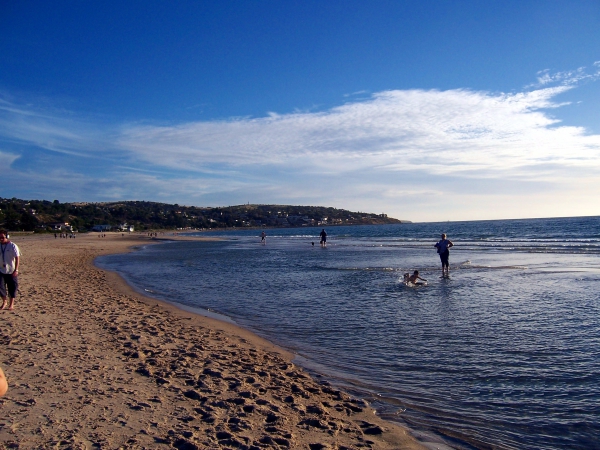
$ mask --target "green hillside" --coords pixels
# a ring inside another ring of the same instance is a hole
[[[105,202],[99,203],[60,203],[59,201],[7,199],[0,198],[0,226],[15,231],[37,231],[48,230],[67,225],[78,231],[90,231],[94,226],[107,225],[116,227],[127,224],[136,230],[169,229],[255,227],[287,227],[401,223],[399,219],[390,218],[385,214],[355,212],[331,207],[276,205],[244,205],[221,207],[200,207],[142,201]]]

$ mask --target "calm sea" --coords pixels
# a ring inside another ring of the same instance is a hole
[[[328,248],[319,248],[318,228],[267,230],[267,244],[262,246],[256,230],[203,233],[225,239],[217,242],[177,242],[147,246],[129,254],[101,257],[99,266],[120,272],[134,287],[147,294],[181,304],[214,311],[296,353],[301,365],[374,402],[385,418],[397,420],[414,429],[441,436],[454,448],[579,449],[600,448],[600,217],[436,223],[375,226],[328,227]],[[442,279],[438,255],[433,246],[442,231],[456,244],[451,251],[451,279]],[[402,273],[416,269],[429,281],[428,286],[413,288],[402,285]]]

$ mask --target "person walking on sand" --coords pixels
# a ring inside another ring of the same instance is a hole
[[[322,231],[320,233],[320,243],[321,247],[326,247],[327,234],[325,230],[323,228]]]
[[[446,238],[446,234],[441,234],[441,240],[434,245],[437,249],[438,254],[439,254],[442,266],[442,278],[449,277],[449,248],[455,246],[452,242]]]
[[[18,288],[18,278],[20,258],[20,252],[17,245],[8,240],[8,232],[2,229],[0,232],[0,246],[2,261],[2,265],[0,268],[0,296],[3,302],[1,309],[5,309],[14,310],[14,302]],[[7,304],[8,298],[10,300]]]

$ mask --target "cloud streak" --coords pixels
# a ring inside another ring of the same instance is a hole
[[[552,72],[549,68],[538,72],[537,83],[536,83],[528,87],[540,87],[552,84],[561,84],[567,86],[576,85],[584,81],[594,81],[600,78],[600,61],[596,61],[593,65],[593,72],[589,73],[584,66],[575,70],[559,72]]]

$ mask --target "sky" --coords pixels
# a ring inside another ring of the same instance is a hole
[[[65,1],[0,1],[0,197],[73,202],[144,200],[198,206],[225,206],[249,203],[330,206],[415,221],[445,221],[600,215],[600,1],[518,0],[457,1],[347,0]]]

